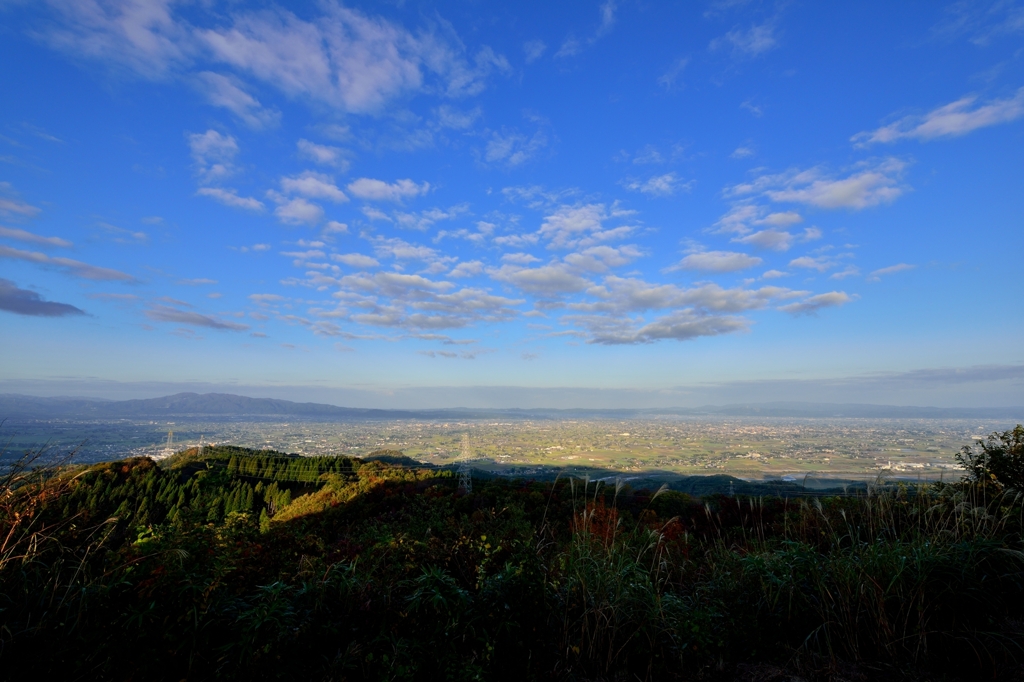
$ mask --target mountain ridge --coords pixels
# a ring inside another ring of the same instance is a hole
[[[485,419],[499,417],[523,419],[682,416],[823,418],[933,418],[1024,419],[1024,407],[951,408],[920,406],[899,406],[858,403],[820,403],[800,402],[742,403],[694,407],[593,409],[589,408],[481,408],[393,409],[346,407],[322,403],[300,402],[270,398],[253,398],[235,394],[186,392],[149,399],[113,400],[73,397],[43,397],[14,394],[0,394],[0,418],[40,419],[55,418],[138,418],[164,416],[201,416],[210,417],[281,416],[335,420],[424,419]]]

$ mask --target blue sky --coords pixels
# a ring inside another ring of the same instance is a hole
[[[150,396],[186,387],[384,406],[696,404],[748,400],[820,400],[957,405],[1023,404],[1024,382],[1019,254],[1024,242],[1024,5],[1013,2],[820,3],[747,1],[556,3],[298,3],[137,0],[0,2],[0,313],[0,391]]]

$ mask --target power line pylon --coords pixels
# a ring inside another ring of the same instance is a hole
[[[461,452],[457,469],[458,483],[458,490],[463,493],[467,494],[472,492],[472,479],[471,468],[468,461],[471,456],[471,450],[469,437],[468,433],[464,433],[462,437]]]

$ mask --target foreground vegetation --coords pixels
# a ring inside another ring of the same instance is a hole
[[[860,496],[807,499],[704,497],[563,478],[553,483],[475,481],[472,492],[461,490],[453,471],[423,467],[390,451],[363,460],[338,457],[307,458],[225,447],[182,453],[159,465],[142,457],[83,468],[42,466],[30,456],[0,479],[0,678],[21,679],[28,671],[71,679],[219,679],[415,680],[532,679],[787,679],[783,673],[818,679],[1012,679],[1024,672],[1024,507],[1020,490],[1024,459],[1024,427],[960,452],[966,480],[957,485],[879,486]]]

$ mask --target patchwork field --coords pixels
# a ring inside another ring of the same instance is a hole
[[[474,468],[507,475],[529,476],[551,466],[580,474],[662,472],[674,474],[728,474],[746,479],[787,478],[798,480],[871,478],[882,475],[928,479],[956,476],[954,454],[962,445],[997,430],[1009,429],[1014,425],[995,420],[730,418],[667,417],[637,420],[563,420],[471,421],[407,420],[338,422],[257,420],[130,420],[100,421],[36,420],[9,421],[0,427],[7,458],[44,445],[59,453],[77,449],[79,461],[90,462],[140,455],[158,458],[200,442],[267,448],[307,455],[364,455],[379,448],[397,450],[425,463],[443,465],[470,459]]]

